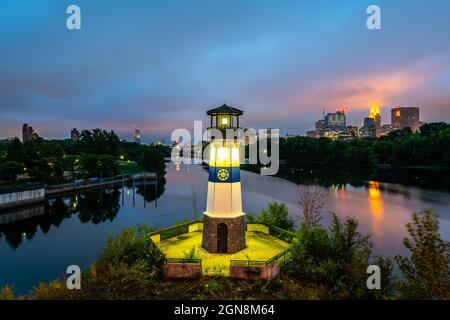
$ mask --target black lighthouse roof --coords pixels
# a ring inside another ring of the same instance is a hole
[[[243,111],[233,107],[226,105],[228,104],[224,104],[221,106],[207,111],[207,115],[214,116],[212,115],[223,114],[229,114],[239,116],[243,114]]]

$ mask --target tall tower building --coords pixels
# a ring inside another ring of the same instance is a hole
[[[224,104],[220,107],[207,111],[207,115],[211,116],[211,124],[210,128],[219,130],[222,134],[222,139],[215,138],[210,145],[208,190],[206,211],[204,213],[204,225],[202,243],[202,247],[210,253],[234,253],[246,248],[245,237],[245,215],[242,209],[242,202],[240,176],[240,168],[239,145],[238,140],[233,138],[227,139],[226,134],[226,129],[237,129],[239,126],[239,118],[243,113],[242,111]]]
[[[402,129],[409,127],[414,133],[420,129],[419,108],[417,107],[399,107],[391,108],[391,124],[393,128]]]
[[[370,112],[368,118],[370,118],[374,120],[375,130],[375,136],[378,137],[380,136],[381,132],[381,117],[380,110],[378,106],[372,106],[370,110]]]
[[[39,137],[38,133],[34,131],[33,127],[28,125],[29,124],[23,124],[22,131],[22,141],[25,142],[38,139]]]
[[[140,144],[141,144],[141,134],[139,129],[135,129],[134,138],[135,143]]]
[[[375,121],[374,119],[370,117],[365,117],[364,120],[362,127],[360,129],[361,134],[362,132],[363,137],[368,137],[375,138],[376,136],[376,126]]]
[[[329,113],[325,116],[324,121],[325,119],[325,125],[328,130],[337,131],[341,131],[345,130],[346,126],[346,121],[345,110],[340,108],[338,108],[335,113]]]
[[[29,129],[28,124],[23,124],[22,131],[22,141],[25,142],[29,140]]]

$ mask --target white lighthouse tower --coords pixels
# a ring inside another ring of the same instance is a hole
[[[208,190],[206,211],[204,213],[204,225],[203,232],[202,247],[209,252],[214,253],[234,253],[245,248],[245,215],[242,209],[242,201],[240,177],[240,167],[239,144],[237,140],[233,139],[226,139],[226,129],[239,129],[239,118],[243,113],[242,111],[225,104],[217,108],[207,111],[207,113],[211,118],[211,128],[221,130],[224,139],[216,139],[211,142],[210,148],[209,169]]]

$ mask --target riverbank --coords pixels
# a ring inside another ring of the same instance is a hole
[[[113,187],[120,184],[124,185],[124,183],[142,181],[145,183],[152,183],[156,182],[158,178],[156,173],[148,172],[150,173],[130,174],[127,175],[123,174],[109,178],[94,178],[83,180],[76,180],[71,183],[52,185],[48,186],[48,185],[39,184],[36,186],[27,188],[26,186],[22,187],[19,191],[17,187],[11,192],[5,192],[0,195],[0,210],[16,208],[38,203],[43,202],[46,197],[54,196],[53,197],[64,195],[72,194],[77,192],[96,189],[100,189],[106,187]]]

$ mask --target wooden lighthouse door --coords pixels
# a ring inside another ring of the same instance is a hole
[[[224,223],[220,223],[217,227],[217,252],[220,253],[227,253],[227,246],[228,234],[227,225]]]

